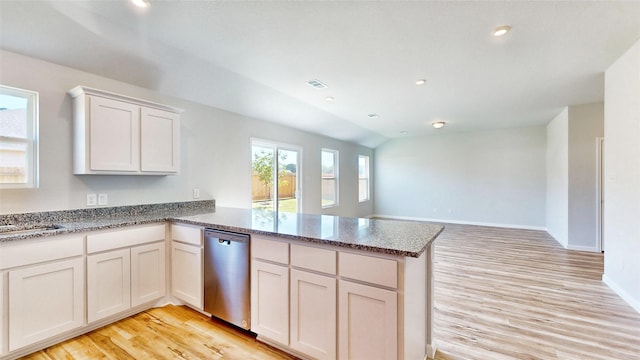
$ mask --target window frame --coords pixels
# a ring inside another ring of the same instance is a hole
[[[274,165],[272,177],[275,181],[273,196],[275,200],[273,206],[274,206],[273,211],[279,211],[277,198],[279,197],[278,188],[278,177],[279,159],[278,154],[280,150],[297,152],[298,156],[296,166],[296,182],[295,186],[296,204],[296,213],[300,213],[303,208],[303,184],[302,180],[303,174],[303,147],[298,145],[291,144],[251,137],[250,140],[250,173],[253,173],[253,147],[255,146],[273,149],[274,153]],[[249,208],[253,207],[253,203],[249,203]]]
[[[321,162],[320,166],[321,174],[321,205],[322,209],[325,209],[339,206],[339,152],[340,151],[326,148],[321,148]],[[334,187],[335,201],[330,204],[323,204],[324,186],[323,182],[326,180],[334,180]],[[322,157],[324,153],[331,153],[333,158],[333,177],[325,177],[325,174],[323,170]]]
[[[370,177],[371,179],[370,164],[370,157],[366,155],[359,155],[358,158],[358,199],[359,203],[367,202],[371,200],[371,184]],[[361,190],[360,185],[362,180],[366,180],[366,198],[360,198]],[[360,170],[360,162],[361,158],[365,160],[366,173],[366,177],[361,177]]]
[[[0,189],[18,189],[39,188],[39,93],[34,91],[17,88],[0,84],[0,93],[16,97],[27,99],[26,112],[27,131],[26,138],[22,138],[6,136],[0,133],[0,142],[12,144],[24,144],[26,148],[26,161],[25,170],[26,182],[22,183],[10,183],[0,182]]]

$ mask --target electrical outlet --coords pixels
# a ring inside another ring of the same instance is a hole
[[[88,193],[86,196],[86,205],[89,206],[96,206],[97,204],[97,197],[95,193]]]
[[[98,205],[107,205],[108,203],[108,195],[105,193],[100,193],[102,194],[98,194]]]
[[[194,188],[193,191],[193,197],[194,199],[198,199],[200,196],[200,190],[198,188]]]

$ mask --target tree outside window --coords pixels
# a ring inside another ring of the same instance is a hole
[[[266,209],[285,212],[298,212],[300,205],[299,199],[300,195],[299,177],[300,167],[300,149],[292,145],[279,144],[262,140],[252,139],[252,208],[259,209]]]

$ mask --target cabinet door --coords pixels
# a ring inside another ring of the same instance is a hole
[[[289,293],[288,289],[289,281],[289,267],[276,265],[259,261],[252,261],[251,292],[251,330],[259,335],[280,343],[287,346],[289,342]]]
[[[354,283],[348,281],[340,280],[339,285],[339,359],[381,359],[390,360],[397,359],[397,293],[392,291]]]
[[[203,307],[203,288],[202,249],[200,246],[196,246],[173,242],[172,245],[171,261],[172,281],[172,295],[177,298],[201,310]]]
[[[179,169],[180,153],[180,123],[178,114],[160,110],[142,107],[141,112],[141,170],[144,172],[177,172]]]
[[[140,142],[139,107],[132,104],[94,96],[90,96],[90,120],[89,124],[90,142],[90,170],[95,171],[127,171],[138,172],[140,163]]]
[[[291,269],[291,310],[290,345],[294,349],[318,359],[336,359],[336,278],[314,274],[298,270]]]
[[[164,296],[166,292],[165,279],[165,242],[157,243],[133,247],[131,249],[131,305],[136,306],[151,301],[156,300]]]
[[[121,312],[127,310],[131,307],[130,262],[130,249],[123,249],[114,251],[87,256],[87,290],[88,322],[90,323]]]
[[[84,322],[84,271],[82,258],[72,259],[23,268],[9,272],[9,352],[36,342],[82,326]]]

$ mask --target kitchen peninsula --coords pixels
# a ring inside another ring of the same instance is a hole
[[[215,207],[213,200],[193,202],[63,211],[43,213],[0,215],[0,226],[11,224],[34,229],[0,234],[0,288],[3,292],[0,304],[4,319],[0,325],[0,359],[11,359],[96,328],[151,307],[169,303],[186,304],[202,312],[202,232],[205,227],[251,234],[251,331],[257,333],[259,339],[302,358],[350,359],[354,358],[422,359],[435,353],[432,335],[433,301],[432,243],[444,227],[428,223],[287,213],[258,210]],[[87,298],[87,302],[69,313],[69,318],[58,331],[45,336],[22,325],[26,322],[14,318],[38,312],[32,309],[21,311],[13,292],[25,291],[17,285],[22,272],[34,267],[72,261],[76,274],[72,282],[87,277],[87,287],[76,299]],[[91,287],[100,286],[99,279],[91,278],[92,259],[124,251],[131,266],[130,284],[127,276],[127,296],[132,299],[123,310],[101,314],[91,303]],[[162,255],[156,271],[165,286],[145,299],[136,288],[134,258],[146,252]],[[16,261],[19,251],[31,251],[28,264]],[[55,259],[41,258],[42,252],[60,254]],[[185,280],[196,287],[182,286]],[[129,245],[126,238],[134,239]]]

